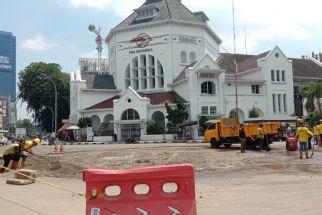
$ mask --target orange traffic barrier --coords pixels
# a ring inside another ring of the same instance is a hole
[[[194,170],[191,164],[182,164],[180,165],[174,165],[142,168],[129,170],[111,170],[85,169],[83,172],[83,179],[86,183],[86,215],[98,214],[103,215],[111,215],[115,214],[128,215],[138,214],[147,215],[177,215],[181,214],[188,215],[197,215],[196,207]]]

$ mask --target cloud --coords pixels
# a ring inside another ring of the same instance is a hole
[[[24,41],[23,44],[23,48],[35,51],[44,51],[48,49],[52,48],[56,46],[56,44],[52,42],[48,42],[41,34],[39,34],[34,37],[35,38],[30,38]]]
[[[278,45],[275,41],[284,41],[288,40],[299,41],[308,41],[314,36],[315,28],[322,25],[322,14],[320,10],[322,7],[322,1],[312,0],[301,1],[287,0],[272,0],[268,1],[260,0],[234,0],[235,8],[235,14],[236,32],[238,47],[243,47],[242,49],[236,48],[239,52],[245,49],[244,44],[245,37],[244,26],[246,29],[249,51],[254,50],[260,45],[269,43],[273,46]],[[204,11],[210,19],[209,24],[218,35],[223,39],[227,49],[232,50],[233,42],[232,0],[181,0],[183,4],[192,11]],[[111,10],[117,15],[123,18],[127,17],[135,9],[145,2],[145,0],[91,0],[60,0],[74,7],[89,7],[98,9]]]
[[[142,3],[144,3],[144,0],[136,1],[130,0],[132,1],[126,0],[120,0],[116,1],[112,0],[60,0],[61,5],[62,4],[66,3],[73,7],[79,8],[80,7],[86,7],[98,9],[102,10],[109,9],[113,11],[118,15],[122,17],[126,17],[127,16],[136,8]]]

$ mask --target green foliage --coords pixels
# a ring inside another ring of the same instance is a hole
[[[105,122],[103,122],[102,124],[101,122],[100,131],[100,135],[103,136],[110,136],[111,135],[109,131],[108,130],[109,123]]]
[[[92,126],[92,119],[88,117],[81,117],[79,120],[77,125],[81,128],[90,127]]]
[[[158,134],[162,134],[164,133],[164,129],[159,127],[158,126],[156,122],[152,120],[151,121],[147,121],[145,122],[146,126],[146,131],[148,135]]]
[[[20,119],[16,121],[16,127],[19,128],[25,128],[27,133],[31,133],[33,131],[34,127],[30,119],[24,119],[22,120]]]
[[[305,120],[309,125],[311,127],[312,127],[318,122],[319,122],[320,119],[322,119],[322,114],[321,114],[317,112],[312,112],[310,113],[309,113]]]
[[[207,124],[206,123],[209,119],[209,118],[205,116],[201,116],[199,120],[199,122],[200,130],[205,131],[207,128]]]
[[[176,125],[185,121],[188,119],[189,115],[185,105],[182,103],[177,103],[175,109],[172,109],[166,102],[165,106],[168,114],[166,117],[168,120],[167,128],[168,126],[169,130],[173,130],[176,126]]]
[[[58,64],[50,63],[36,62],[38,63],[32,63],[19,73],[19,78],[18,87],[19,91],[18,98],[27,103],[27,108],[29,112],[33,112],[36,122],[46,130],[49,131],[51,130],[52,122],[52,113],[50,109],[44,107],[51,107],[54,111],[55,103],[55,91],[54,86],[50,79],[51,78],[55,84],[57,88],[57,119],[58,129],[62,124],[62,119],[65,119],[69,117],[69,106],[70,102],[69,95],[70,94],[69,85],[70,79],[68,74],[62,72],[61,68]]]
[[[300,89],[300,93],[302,97],[307,99],[305,106],[306,110],[309,112],[313,112],[315,111],[316,103],[320,114],[322,114],[321,105],[320,99],[322,98],[322,81],[314,81],[309,84],[309,85],[304,87]]]
[[[254,106],[253,107],[250,111],[249,114],[249,118],[258,118],[259,116],[258,112],[257,111]]]

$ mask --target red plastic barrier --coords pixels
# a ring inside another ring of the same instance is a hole
[[[83,179],[86,183],[86,215],[196,215],[195,187],[194,172],[193,166],[189,164],[184,164],[180,165],[175,165],[152,167],[143,168],[128,170],[109,170],[87,169],[83,170]],[[117,196],[113,196],[109,189],[114,187],[121,189]],[[137,188],[144,188],[144,194],[139,193]]]
[[[298,141],[296,137],[288,137],[286,141],[286,147],[287,151],[297,151],[298,147]]]

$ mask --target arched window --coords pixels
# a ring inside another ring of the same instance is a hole
[[[126,68],[125,73],[124,79],[125,83],[125,88],[130,86],[134,89],[139,91],[141,90],[160,89],[164,88],[163,80],[164,82],[164,74],[163,67],[161,63],[158,59],[151,55],[142,54],[133,58]]]
[[[112,132],[114,131],[114,125],[111,121],[115,120],[114,119],[114,116],[111,114],[105,116],[103,122],[108,124],[107,129],[107,131]]]
[[[191,65],[193,63],[196,62],[196,56],[195,52],[190,52],[189,56],[190,62]]]
[[[98,134],[100,130],[100,127],[101,123],[100,118],[97,116],[95,115],[91,117],[92,121],[92,125],[93,131],[95,135],[99,135]]]
[[[201,85],[201,93],[204,94],[215,94],[216,92],[215,88],[215,84],[211,81],[206,81],[208,82],[203,82]]]
[[[137,111],[133,109],[127,109],[122,115],[121,120],[136,120],[140,119],[140,117]]]
[[[152,120],[156,122],[158,128],[161,128],[164,132],[165,128],[165,117],[163,113],[159,111],[157,111],[153,113],[151,119],[152,117]]]
[[[180,54],[180,58],[181,60],[180,59],[181,64],[187,64],[187,53],[184,51],[183,50]]]

